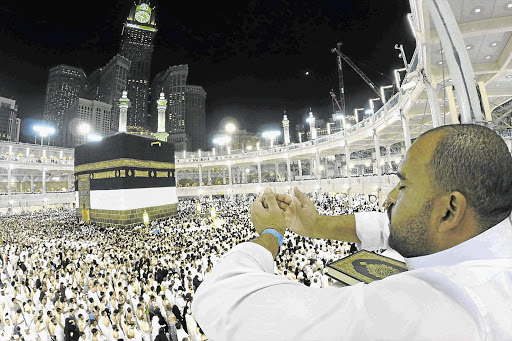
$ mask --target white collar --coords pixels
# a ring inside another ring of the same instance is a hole
[[[512,220],[510,216],[494,226],[474,237],[450,248],[433,254],[423,256],[408,258],[404,258],[408,269],[411,270],[428,267],[441,266],[451,266],[462,262],[471,260],[512,258]]]

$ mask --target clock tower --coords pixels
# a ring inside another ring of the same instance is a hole
[[[127,126],[145,127],[145,123],[148,110],[148,93],[152,53],[154,48],[153,41],[156,32],[155,9],[150,7],[147,3],[140,2],[139,4],[134,4],[123,27],[120,54],[131,61],[131,65],[128,73],[127,90],[131,106],[128,110],[127,121]]]

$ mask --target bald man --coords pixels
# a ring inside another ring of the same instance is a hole
[[[510,216],[512,207],[512,159],[504,141],[490,129],[477,125],[451,125],[430,130],[419,137],[407,152],[398,172],[399,182],[388,196],[387,213],[371,212],[333,217],[319,215],[311,201],[295,187],[296,199],[266,189],[264,195],[255,200],[251,208],[251,220],[260,236],[250,242],[237,245],[218,263],[196,292],[192,311],[198,323],[210,338],[221,340],[460,340],[512,340],[512,222]],[[404,257],[409,271],[367,284],[362,283],[349,287],[320,289],[307,287],[273,275],[274,259],[278,253],[285,227],[303,236],[339,240],[358,243],[360,249],[375,250],[391,247]]]

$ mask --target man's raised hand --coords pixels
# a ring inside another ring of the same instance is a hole
[[[271,228],[276,230],[282,234],[284,234],[286,227],[284,213],[285,215],[286,210],[280,209],[276,197],[271,188],[266,187],[263,195],[255,199],[251,206],[251,219],[256,230],[260,234],[264,229]]]
[[[321,227],[318,226],[318,221],[319,215],[312,201],[296,187],[294,187],[294,193],[297,198],[292,198],[289,196],[284,197],[279,206],[282,208],[288,206],[288,208],[285,213],[286,226],[291,230],[303,236],[315,238],[318,237],[318,231]]]

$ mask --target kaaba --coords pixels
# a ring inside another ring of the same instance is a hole
[[[123,133],[119,133],[98,141],[89,143],[75,147],[75,188],[77,217],[103,226],[130,227],[143,224],[146,215],[146,221],[173,216],[177,210],[177,201],[174,156],[174,149],[172,144],[154,139]]]

